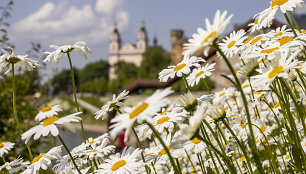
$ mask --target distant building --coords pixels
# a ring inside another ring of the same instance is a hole
[[[109,50],[109,61],[110,67],[109,78],[112,79],[116,78],[115,70],[114,66],[118,61],[122,61],[135,64],[136,66],[140,66],[141,63],[143,58],[142,54],[148,49],[148,39],[146,30],[143,21],[140,28],[140,29],[137,35],[137,40],[136,44],[130,43],[126,43],[126,44],[122,46],[122,42],[119,31],[116,24],[115,25],[113,32],[110,39]]]

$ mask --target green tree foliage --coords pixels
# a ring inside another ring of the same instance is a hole
[[[52,82],[53,92],[55,94],[57,94],[61,92],[67,92],[71,93],[72,92],[72,88],[71,71],[69,70],[62,70],[61,72],[57,74],[52,78]],[[78,90],[79,84],[79,79],[78,75],[77,70],[78,69],[74,68],[74,73],[76,85],[77,90]]]
[[[104,60],[100,60],[100,61],[88,64],[82,69],[81,69],[78,71],[80,83],[82,84],[87,82],[92,81],[99,79],[103,79],[107,80],[108,78],[109,71],[109,67],[110,67],[107,61]]]
[[[140,78],[158,78],[158,74],[160,71],[168,66],[170,62],[170,54],[160,46],[156,46],[158,47],[150,47],[143,55],[143,60],[139,68],[138,74]]]

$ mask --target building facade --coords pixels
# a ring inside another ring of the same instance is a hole
[[[137,35],[137,39],[136,44],[130,43],[126,43],[126,44],[122,46],[122,42],[119,31],[117,25],[115,25],[115,26],[110,39],[109,50],[109,62],[110,66],[109,79],[114,79],[116,78],[115,69],[114,65],[119,61],[122,61],[135,64],[136,66],[140,66],[141,63],[143,58],[143,54],[148,48],[148,41],[147,32],[145,28],[143,21],[140,28],[140,29]]]

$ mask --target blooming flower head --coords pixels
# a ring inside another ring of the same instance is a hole
[[[62,109],[60,105],[56,105],[54,106],[49,106],[43,107],[35,117],[34,120],[37,121],[41,121],[47,118],[51,117],[55,115],[58,115],[58,112],[62,111]]]
[[[221,41],[223,42],[219,44],[220,46],[220,47],[227,57],[232,57],[238,53],[240,52],[239,46],[243,45],[243,41],[248,37],[245,36],[246,32],[242,29],[237,31],[233,31],[230,35],[231,36],[226,36],[226,38]]]
[[[0,171],[4,169],[6,169],[10,174],[19,172],[20,171],[25,169],[25,168],[31,163],[27,161],[25,162],[24,163],[22,158],[18,158],[10,162],[6,162],[3,166],[0,167]]]
[[[193,87],[193,86],[198,84],[201,78],[202,79],[203,79],[207,77],[211,76],[211,72],[215,70],[214,68],[215,64],[216,63],[211,63],[213,64],[207,64],[204,66],[196,69],[192,71],[192,72],[187,78],[188,85],[191,87]]]
[[[260,69],[257,71],[261,74],[254,76],[252,76],[252,85],[257,88],[261,86],[264,90],[265,89],[269,86],[276,77],[281,77],[288,78],[288,69],[293,69],[299,67],[297,66],[299,62],[295,59],[297,55],[297,53],[292,53],[294,54],[289,53],[289,52],[288,48],[286,51],[282,52],[277,52],[275,58],[271,60],[271,62],[266,61],[266,66],[264,66]]]
[[[9,151],[14,147],[15,143],[7,142],[0,142],[0,156],[1,158],[4,154],[8,154]]]
[[[29,56],[25,55],[16,55],[14,49],[10,47],[7,49],[10,49],[12,53],[10,54],[5,50],[1,50],[5,53],[0,57],[0,73],[9,63],[9,68],[5,73],[5,74],[9,73],[12,69],[12,63],[17,69],[18,67],[23,71],[31,71],[37,67],[39,66],[38,62],[27,57]]]
[[[205,60],[203,58],[199,57],[191,56],[193,57],[185,56],[184,56],[183,60],[175,66],[174,65],[170,66],[167,67],[169,68],[162,70],[159,74],[159,80],[162,82],[168,82],[166,81],[170,78],[174,78],[176,74],[176,76],[181,77],[183,73],[184,74],[189,74],[191,70],[189,69],[194,66],[196,67],[200,67],[200,62],[205,62]]]
[[[113,174],[132,173],[139,173],[139,169],[145,165],[140,159],[141,150],[139,149],[134,149],[133,147],[129,147],[128,149],[126,146],[121,154],[117,153],[116,155],[112,155],[107,159],[103,162],[105,163],[99,165],[99,170],[96,170],[96,173],[101,174],[107,173],[109,174]]]
[[[128,136],[135,121],[139,123],[141,123],[144,121],[153,122],[153,120],[152,116],[153,116],[161,110],[161,108],[166,106],[168,101],[164,98],[174,92],[169,88],[168,88],[161,90],[157,90],[154,94],[142,102],[138,103],[136,107],[130,108],[125,108],[124,113],[118,115],[110,121],[115,124],[113,124],[110,128],[112,128],[110,134],[112,138],[116,138],[115,137],[121,130],[126,129],[125,134],[125,141],[127,141]]]
[[[182,54],[185,55],[191,55],[201,48],[205,48],[203,52],[206,57],[208,54],[209,48],[208,46],[212,44],[212,42],[222,34],[225,28],[228,24],[230,20],[233,15],[231,15],[228,17],[226,17],[227,13],[227,11],[225,11],[221,14],[219,10],[217,10],[213,23],[214,24],[210,24],[209,20],[206,18],[205,23],[206,21],[206,30],[202,29],[203,28],[198,28],[198,33],[193,34],[193,38],[189,39],[188,43],[184,44],[184,50]]]
[[[61,151],[61,146],[56,146],[58,147],[54,147],[51,149],[46,153],[42,153],[33,159],[31,163],[24,172],[21,173],[24,174],[35,174],[39,173],[40,168],[41,169],[46,170],[51,164],[51,160],[54,159],[60,159],[61,157],[62,149]]]
[[[84,42],[79,41],[73,45],[67,45],[61,46],[53,45],[49,46],[54,49],[56,49],[52,52],[45,52],[45,54],[48,54],[46,58],[45,57],[44,62],[51,61],[52,56],[53,58],[53,64],[54,64],[58,63],[59,59],[63,58],[66,54],[72,51],[74,51],[78,54],[82,55],[83,57],[84,55],[87,60],[87,53],[90,53],[91,55],[91,50],[88,48],[86,43]]]
[[[112,111],[114,106],[118,106],[119,107],[123,106],[123,103],[119,101],[126,99],[128,97],[129,91],[123,90],[125,91],[122,91],[116,98],[116,96],[114,93],[113,96],[112,100],[107,102],[104,106],[101,107],[101,110],[98,111],[94,114],[96,114],[95,118],[98,119],[102,117],[102,119],[105,119],[105,116],[107,112]]]
[[[79,112],[60,118],[56,115],[45,119],[40,123],[40,124],[33,127],[26,132],[22,134],[22,139],[26,141],[25,142],[26,144],[33,135],[34,135],[34,140],[36,140],[40,138],[42,136],[47,136],[51,131],[51,133],[53,136],[57,136],[59,133],[59,129],[58,131],[57,125],[63,125],[69,129],[73,131],[74,131],[74,127],[69,123],[74,122],[78,122],[82,119],[76,115],[78,115],[82,113],[83,112]]]
[[[294,8],[297,6],[301,6],[301,4],[305,1],[301,0],[273,0],[269,3],[271,4],[270,7],[270,8],[274,9],[272,8],[281,8],[279,9],[283,12],[281,13],[286,13],[288,11],[293,11],[293,7]]]

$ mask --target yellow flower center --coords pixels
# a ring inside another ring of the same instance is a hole
[[[293,41],[293,38],[292,38],[288,36],[285,37],[281,39],[279,39],[276,41],[280,43],[280,47],[281,46],[291,41]]]
[[[231,115],[230,118],[234,118],[238,115]]]
[[[136,108],[130,113],[129,118],[130,119],[132,119],[136,117],[146,109],[149,105],[148,103],[144,102]]]
[[[258,19],[254,20],[254,23],[257,24],[258,24]]]
[[[244,130],[245,126],[245,122],[246,121],[242,120],[240,122],[241,129],[242,127]]]
[[[192,143],[197,144],[201,142],[201,140],[197,138],[193,138],[192,141]]]
[[[166,109],[161,113],[160,114],[160,115],[164,115],[167,111],[167,109]]]
[[[44,120],[43,121],[43,125],[44,127],[50,125],[59,119],[59,117],[55,116],[48,118]]]
[[[41,111],[44,112],[50,111],[52,108],[49,106],[42,108]]]
[[[270,78],[270,79],[275,77],[277,75],[281,73],[284,67],[282,66],[278,66],[274,68],[273,68],[271,72],[268,74],[268,78]]]
[[[223,92],[219,94],[219,97],[223,97],[221,96],[225,95],[225,92]]]
[[[0,148],[3,148],[4,146],[4,144],[2,143],[0,143]]]
[[[44,154],[45,156],[45,153],[41,153],[41,154],[34,158],[31,162],[31,164],[32,164],[40,160],[43,156]]]
[[[159,156],[165,155],[167,153],[165,149],[163,149],[159,152]],[[167,149],[170,150],[171,149],[170,146],[167,146]]]
[[[278,108],[280,105],[279,101],[278,103],[277,103],[272,107],[274,108]]]
[[[254,37],[252,37],[248,38],[245,42],[244,40],[244,45],[251,41],[253,38]]]
[[[290,159],[290,154],[288,155],[286,155],[285,158],[286,160]]]
[[[176,68],[175,66],[173,70],[176,71],[180,70],[186,66],[186,64],[184,63],[179,65],[176,66]]]
[[[197,77],[198,77],[204,73],[204,71],[201,71],[197,73],[196,76]]]
[[[96,142],[95,141],[91,141],[88,143],[92,144]]]
[[[301,32],[302,33],[306,33],[306,30],[302,29]]]
[[[253,45],[261,39],[263,38],[260,36],[258,36],[251,41],[251,45]]]
[[[286,3],[287,2],[289,1],[287,0],[273,0],[271,3],[271,7],[278,6],[280,6]]]
[[[235,45],[236,41],[232,41],[228,44],[228,48],[230,48]]]
[[[265,94],[261,94],[257,99],[258,102],[261,98],[263,98]]]
[[[246,88],[250,86],[251,85],[247,84],[242,87],[242,88]]]
[[[125,160],[121,160],[119,161],[114,164],[113,165],[111,168],[112,171],[115,171],[126,164],[126,161]]]
[[[284,33],[280,32],[276,34],[272,37],[277,37],[283,35],[283,34]]]
[[[262,134],[265,130],[265,126],[263,124],[260,128],[259,133],[261,133]]]
[[[211,39],[216,36],[217,32],[215,31],[212,32],[201,42],[202,44],[207,42]]]
[[[144,156],[144,157],[151,156],[149,155],[154,155],[154,153],[149,153]]]
[[[260,54],[261,53],[265,53],[267,54],[271,53],[276,50],[280,48],[278,47],[276,47],[274,48],[261,50]]]
[[[166,116],[166,117],[161,118],[157,120],[156,124],[161,124],[169,120],[170,118]]]
[[[97,150],[89,150],[91,151],[86,151],[86,153],[90,153],[97,152]]]
[[[247,158],[244,156],[240,158],[239,157],[239,162],[241,162],[245,160]]]

